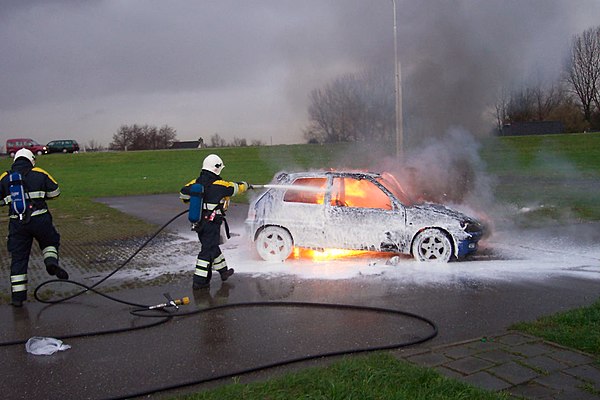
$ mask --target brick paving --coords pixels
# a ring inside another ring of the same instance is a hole
[[[484,337],[463,342],[450,344],[423,350],[405,349],[392,352],[398,357],[420,366],[433,368],[445,376],[459,380],[483,389],[508,393],[511,397],[542,400],[557,399],[583,400],[588,399],[600,399],[600,363],[591,355],[564,347],[532,336],[517,332],[507,332],[490,337]]]

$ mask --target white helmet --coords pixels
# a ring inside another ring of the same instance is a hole
[[[225,167],[221,158],[218,156],[214,154],[210,154],[204,159],[202,167],[203,170],[207,170],[219,175],[222,169]]]
[[[29,150],[25,148],[22,148],[15,153],[14,158],[15,162],[18,158],[22,157],[25,158],[29,160],[34,167],[35,163],[35,155]]]

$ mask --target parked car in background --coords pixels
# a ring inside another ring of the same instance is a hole
[[[10,157],[14,157],[14,154],[19,150],[23,148],[27,148],[35,154],[40,155],[47,153],[46,147],[38,143],[34,140],[29,138],[15,138],[13,139],[8,139],[6,143],[6,152]]]
[[[79,144],[74,140],[53,140],[46,145],[48,153],[56,153],[60,152],[65,153],[74,153],[79,151]]]
[[[428,203],[416,204],[409,198],[393,175],[350,171],[312,171],[314,172],[279,173],[266,191],[257,197],[250,206],[246,223],[258,254],[266,261],[282,261],[289,257],[294,248],[364,250],[410,254],[420,261],[448,261],[461,258],[476,251],[478,243],[484,233],[484,225],[473,218],[441,205]]]

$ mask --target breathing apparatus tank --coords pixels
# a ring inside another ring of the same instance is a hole
[[[9,178],[10,185],[9,187],[11,199],[11,207],[14,212],[19,218],[19,220],[23,220],[25,218],[27,209],[27,203],[25,190],[21,174],[17,172],[11,172]]]
[[[203,204],[204,186],[199,183],[195,183],[190,186],[190,199],[189,204],[188,219],[192,224],[196,224],[200,222]]]

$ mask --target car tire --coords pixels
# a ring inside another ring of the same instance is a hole
[[[276,226],[266,226],[258,234],[255,241],[256,249],[260,257],[266,261],[275,261],[282,262],[290,256],[293,248],[293,241],[289,232],[283,228]]]
[[[63,149],[62,150],[63,153],[67,153],[69,151],[65,148]]]
[[[44,153],[40,150],[39,149],[36,153],[38,156],[43,154]]]
[[[447,234],[440,229],[432,228],[428,228],[418,233],[413,241],[412,248],[412,253],[417,261],[426,261],[449,262],[453,254],[453,249],[451,241]]]

